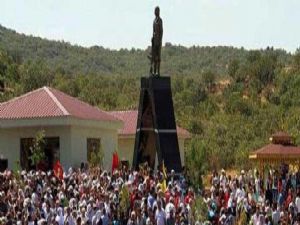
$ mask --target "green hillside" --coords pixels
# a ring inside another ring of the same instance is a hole
[[[194,134],[187,155],[190,168],[194,168],[198,171],[216,167],[245,167],[249,165],[248,152],[268,142],[268,138],[274,131],[283,130],[289,132],[295,137],[295,143],[300,144],[300,53],[290,54],[282,50],[267,48],[263,50],[248,50],[229,47],[189,47],[175,46],[169,43],[162,50],[162,74],[171,75],[176,118],[179,125],[187,129]],[[111,50],[96,46],[89,48],[71,45],[65,42],[50,41],[45,39],[20,34],[0,26],[0,79],[4,82],[6,87],[5,92],[0,95],[0,102],[45,85],[52,86],[92,104],[107,110],[130,109],[137,107],[139,93],[139,78],[143,75],[147,75],[149,67],[146,55],[149,50],[130,49]]]
[[[78,46],[71,45],[66,42],[51,41],[37,37],[27,36],[23,34],[19,34],[12,30],[4,28],[0,24],[0,48],[7,52],[19,62],[25,62],[29,60],[36,61],[42,60],[46,62],[53,71],[57,70],[69,74],[88,74],[92,73],[103,74],[112,74],[136,76],[141,76],[147,74],[149,67],[149,63],[146,57],[149,50],[133,49],[130,50],[122,49],[118,51],[106,49],[100,46],[85,48]],[[224,75],[228,63],[235,58],[244,59],[247,53],[244,49],[239,49],[231,47],[195,47],[187,48],[166,43],[166,46],[163,48],[162,55],[163,64],[162,69],[162,74],[177,75],[189,75],[200,74],[205,71],[209,70],[220,75]],[[285,52],[281,52],[283,59],[287,56]]]

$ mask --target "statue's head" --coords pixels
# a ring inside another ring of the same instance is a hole
[[[155,8],[155,16],[158,17],[160,13],[160,9],[157,5]]]

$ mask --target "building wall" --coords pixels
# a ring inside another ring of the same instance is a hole
[[[115,129],[92,128],[78,126],[71,126],[71,135],[72,137],[71,142],[72,154],[71,158],[74,166],[80,166],[80,162],[87,162],[87,138],[100,138],[101,142],[101,147],[104,154],[103,165],[105,169],[110,170],[111,168],[112,156],[113,152],[117,150],[118,143],[117,130]]]
[[[135,141],[135,137],[130,136],[126,137],[122,136],[124,137],[119,137],[118,144],[118,152],[120,160],[128,160],[130,167],[132,164],[133,156]],[[185,139],[181,138],[178,139],[179,145],[180,154],[182,166],[184,166],[185,162],[185,146],[184,148],[185,143]]]
[[[45,130],[46,137],[59,137],[60,145],[60,160],[63,167],[67,168],[71,166],[80,166],[80,162],[87,162],[87,138],[101,138],[101,145],[104,152],[104,160],[103,164],[106,169],[110,169],[113,151],[117,149],[117,130],[109,130],[101,128],[91,128],[76,126],[49,126],[45,127],[38,127],[16,128],[4,128],[0,129],[0,157],[7,158],[8,160],[8,166],[11,170],[16,166],[15,162],[20,160],[20,138],[31,138],[35,137],[36,132],[41,129]]]
[[[120,160],[126,160],[128,161],[130,166],[132,165],[133,155],[134,150],[135,140],[134,138],[119,138],[118,143],[118,153]]]
[[[23,138],[33,138],[39,130],[44,129],[46,137],[59,137],[60,143],[60,160],[63,165],[71,165],[72,162],[70,157],[71,153],[71,144],[70,127],[66,126],[54,126],[52,127],[44,127],[10,128],[0,129],[0,156],[8,159],[8,168],[13,169],[16,165],[16,161],[20,161],[20,144],[21,146],[20,139]]]

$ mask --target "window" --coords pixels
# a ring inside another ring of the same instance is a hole
[[[34,169],[34,167],[31,163],[29,158],[31,155],[30,147],[33,146],[33,138],[22,138],[21,140],[20,157],[20,164],[23,170],[24,169],[29,170]]]
[[[43,146],[45,153],[45,159],[42,163],[45,170],[50,170],[52,169],[54,164],[60,158],[60,154],[59,147],[60,149],[59,142],[59,137],[46,137],[45,140],[45,145]],[[33,146],[33,142],[34,138],[21,138],[20,141],[20,163],[22,168],[28,170],[35,169],[35,166],[31,164],[30,158],[31,154],[30,148]]]
[[[101,143],[100,138],[87,138],[87,158],[88,162],[91,162],[91,157],[93,152],[96,156],[100,154],[99,153],[101,148]]]

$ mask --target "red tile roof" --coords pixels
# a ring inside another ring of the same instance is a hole
[[[276,144],[271,143],[251,153],[250,154],[249,158],[259,158],[263,159],[276,158],[299,158],[300,156],[300,147],[292,145],[288,145]]]
[[[135,134],[136,130],[137,122],[138,111],[134,110],[130,111],[114,111],[108,112],[112,115],[123,121],[123,129],[119,130],[119,134],[124,135],[131,135]]]
[[[292,145],[273,144],[272,144],[269,144],[255,151],[254,154],[261,155],[299,155],[300,157],[300,147]]]
[[[124,122],[124,124],[123,129],[119,130],[119,134],[124,135],[135,135],[136,131],[137,122],[138,112],[137,110],[133,110],[129,111],[114,111],[108,112],[112,115],[118,118]],[[182,128],[177,126],[177,132],[179,137],[184,138],[190,138],[190,133],[186,130]]]
[[[10,100],[6,102],[0,103],[0,119],[24,119],[35,118],[58,117],[63,117],[68,116],[75,117],[81,119],[95,120],[108,121],[114,121],[119,120],[110,114],[88,104],[55,89],[47,87],[43,87],[23,95]]]
[[[293,140],[292,136],[285,132],[281,131],[279,132],[278,132],[272,135],[270,139],[271,140],[273,144],[283,144],[287,145],[288,144],[292,144]]]
[[[252,159],[260,159],[264,160],[274,158],[279,159],[285,158],[294,159],[298,159],[300,156],[300,147],[294,145],[293,143],[292,136],[285,132],[281,131],[280,132],[274,133],[270,138],[271,143],[257,150],[250,153],[249,158]]]
[[[272,137],[286,137],[290,138],[292,136],[286,132],[282,131],[279,131],[277,132],[273,134],[272,133]]]

